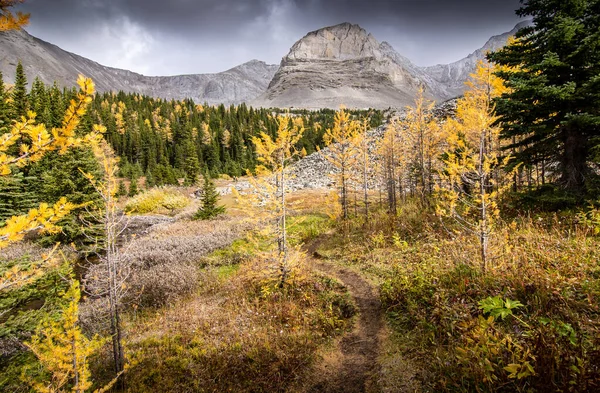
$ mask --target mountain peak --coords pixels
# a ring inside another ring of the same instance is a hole
[[[380,57],[379,44],[372,35],[367,33],[363,28],[358,25],[346,22],[336,25],[322,28],[311,32],[295,43],[288,54],[283,61],[298,60],[338,60],[342,61],[368,57]]]

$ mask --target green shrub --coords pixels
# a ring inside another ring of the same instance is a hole
[[[147,191],[136,196],[129,200],[125,207],[125,211],[129,213],[145,214],[148,213],[172,213],[177,210],[187,207],[190,203],[190,199],[173,188],[156,188]]]

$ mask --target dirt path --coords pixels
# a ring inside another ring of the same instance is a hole
[[[311,261],[315,269],[335,278],[347,287],[356,304],[359,313],[357,321],[352,331],[343,336],[334,350],[325,354],[323,360],[316,368],[314,377],[305,391],[309,392],[372,392],[377,391],[375,380],[377,376],[378,368],[379,341],[383,326],[381,304],[375,288],[359,274],[349,269],[319,258],[315,251],[319,243],[315,243],[308,248]]]

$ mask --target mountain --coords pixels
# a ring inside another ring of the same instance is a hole
[[[486,52],[503,46],[511,35],[531,22],[519,23],[512,31],[493,37],[482,47],[463,59],[451,64],[419,67],[397,52],[386,42],[379,42],[359,25],[344,23],[311,32],[294,44],[278,66],[254,60],[221,73],[150,77],[125,70],[107,67],[36,38],[23,31],[0,32],[0,69],[8,82],[13,80],[17,61],[21,60],[30,83],[38,75],[47,85],[56,81],[62,86],[74,86],[78,73],[93,78],[99,92],[116,91],[135,92],[161,98],[176,99],[192,98],[196,102],[235,104],[245,102],[261,107],[338,108],[341,104],[353,108],[400,108],[412,104],[419,87],[423,85],[427,97],[439,102],[461,95],[465,90],[464,84],[475,69],[477,62],[485,57]]]
[[[468,56],[456,62],[445,65],[437,65],[423,68],[423,71],[434,79],[437,84],[443,86],[444,90],[443,98],[452,98],[462,94],[465,88],[464,84],[475,69],[478,61],[484,58],[487,52],[497,50],[505,45],[510,37],[515,35],[517,31],[532,24],[530,20],[519,23],[509,32],[499,35],[494,36],[487,41],[485,45]]]
[[[325,107],[336,108],[341,104],[351,107],[386,107],[410,103],[422,81],[410,71],[409,66],[403,66],[400,61],[410,64],[409,60],[398,56],[395,61],[388,53],[391,47],[381,44],[371,35],[358,25],[347,23],[312,31],[293,45],[290,51],[282,60],[279,68],[265,93],[252,103],[262,106],[317,108]]]
[[[263,93],[279,67],[254,60],[223,72],[214,74],[202,74],[156,77],[151,77],[124,70],[104,66],[78,55],[65,51],[58,47],[32,36],[22,29],[21,31],[0,32],[0,68],[6,81],[13,81],[17,62],[21,60],[30,83],[38,76],[45,84],[52,84],[55,80],[62,86],[74,86],[78,74],[82,74],[93,79],[99,92],[114,91],[122,91],[138,93],[169,99],[180,99],[191,98],[196,102],[235,104],[248,101]]]
[[[400,108],[413,103],[419,85],[424,87],[426,96],[437,101],[442,101],[459,96],[464,92],[464,84],[475,69],[478,61],[484,58],[487,51],[496,49],[506,44],[509,37],[530,21],[518,25],[510,32],[492,38],[482,47],[464,59],[448,65],[440,65],[429,67],[420,67],[413,64],[410,60],[396,52],[391,45],[386,42],[379,43],[375,38],[358,25],[346,23],[320,29],[309,33],[293,45],[290,51],[282,60],[279,68],[265,93],[252,102],[256,106],[319,108],[337,108],[342,104],[348,107],[359,108],[382,108],[393,107]]]

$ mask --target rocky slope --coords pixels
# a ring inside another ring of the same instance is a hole
[[[389,56],[390,46],[380,44],[373,36],[357,25],[345,23],[321,29],[310,33],[294,44],[290,51],[282,60],[279,68],[265,93],[253,103],[263,106],[318,108],[326,107],[337,108],[341,104],[351,107],[367,108],[371,107],[384,108],[391,106],[402,106],[411,102],[422,81],[405,66]],[[402,58],[406,63],[411,64],[407,59]]]
[[[465,58],[453,63],[445,65],[438,65],[422,68],[424,72],[433,78],[435,84],[443,87],[443,98],[452,98],[462,94],[465,88],[464,83],[475,69],[478,61],[484,58],[487,52],[496,50],[504,46],[510,37],[514,35],[521,28],[531,25],[531,21],[525,21],[516,25],[514,29],[509,32],[490,38],[483,47],[475,51]]]
[[[24,31],[0,32],[0,68],[7,82],[13,81],[17,61],[21,59],[30,83],[38,75],[47,85],[56,81],[62,86],[73,86],[79,73],[93,78],[99,92],[118,91],[135,92],[157,97],[178,99],[191,98],[197,102],[236,104],[243,102],[262,107],[332,108],[336,109],[342,104],[351,108],[402,108],[412,103],[419,86],[424,86],[427,97],[439,102],[458,96],[464,91],[464,83],[487,51],[496,49],[505,44],[509,36],[530,22],[523,22],[510,32],[493,37],[482,47],[464,59],[451,64],[420,68],[398,53],[386,42],[379,43],[373,36],[357,25],[345,23],[311,32],[294,44],[279,66],[271,65],[254,60],[218,74],[203,74],[157,77],[144,76],[133,72],[107,67],[36,38]]]
[[[103,66],[95,62],[67,51],[30,35],[25,31],[0,32],[0,68],[6,82],[13,82],[16,64],[20,60],[24,66],[29,82],[38,76],[44,83],[51,84],[56,81],[62,86],[74,86],[78,74],[83,74],[93,79],[99,92],[112,91],[122,91],[138,93],[169,99],[178,99],[191,98],[196,102],[235,104],[251,100],[264,92],[279,67],[255,60],[223,72],[215,74],[203,74],[157,77],[148,77],[133,72]]]
[[[464,83],[475,69],[477,62],[483,58],[487,52],[503,46],[511,35],[528,22],[516,26],[512,31],[492,38],[482,47],[464,59],[448,65],[440,65],[429,67],[419,67],[395,51],[391,45],[386,42],[379,43],[373,36],[357,25],[345,23],[313,31],[294,44],[290,51],[282,60],[279,68],[265,93],[252,102],[259,106],[317,108],[337,108],[342,104],[348,107],[359,108],[384,108],[391,107],[400,108],[413,103],[418,87],[423,86],[428,97],[437,101],[442,101],[459,96],[464,90]]]

